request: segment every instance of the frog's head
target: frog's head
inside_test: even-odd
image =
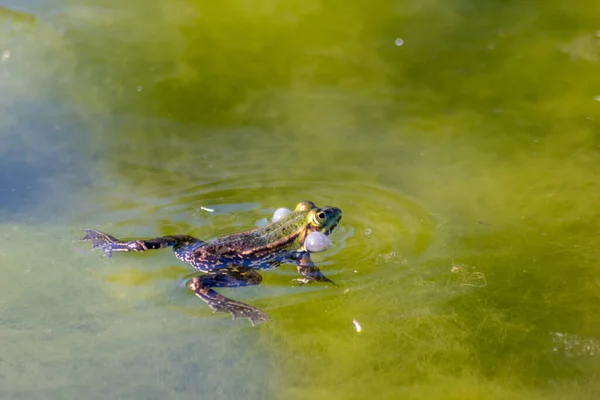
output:
[[[295,212],[300,211],[308,211],[314,208],[318,208],[317,207],[312,201],[304,200],[305,201],[300,201],[296,206],[294,210]]]
[[[317,207],[311,202],[306,201],[298,204],[295,210],[302,206],[307,208],[306,224],[308,233],[315,231],[318,231],[326,235],[329,235],[336,228],[340,221],[342,216],[342,212],[339,208],[326,206],[327,207]]]
[[[262,229],[267,235],[272,249],[277,246],[303,248],[305,240],[311,232],[319,232],[325,235],[329,235],[338,225],[342,216],[342,212],[339,208],[333,207],[317,207],[313,202],[307,201],[302,201],[295,207],[294,211],[287,214],[280,220]]]

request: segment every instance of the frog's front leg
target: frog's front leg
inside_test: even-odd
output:
[[[231,265],[226,268],[210,272],[193,278],[188,282],[188,286],[195,294],[198,297],[208,304],[214,310],[220,312],[228,312],[232,315],[233,319],[240,318],[248,318],[252,325],[262,322],[267,321],[269,318],[263,311],[244,303],[230,299],[218,293],[211,288],[216,287],[235,287],[261,284],[262,278],[253,268]]]
[[[335,283],[326,277],[324,275],[317,266],[315,266],[310,257],[310,254],[306,252],[299,252],[294,255],[294,259],[296,260],[298,272],[303,276],[295,280],[303,284],[309,283],[314,281],[331,283],[332,285],[336,286]]]
[[[173,247],[178,258],[182,252],[182,256],[205,243],[200,240],[186,235],[180,235],[166,236],[145,240],[122,241],[106,233],[94,230],[85,230],[86,234],[81,240],[91,242],[93,249],[99,248],[102,249],[105,255],[110,258],[113,252],[138,252],[169,247]]]

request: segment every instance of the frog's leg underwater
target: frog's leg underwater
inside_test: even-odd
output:
[[[295,280],[303,284],[309,283],[315,281],[322,282],[326,282],[332,284],[333,286],[337,286],[332,280],[328,279],[312,261],[309,253],[305,252],[296,252],[292,257],[296,262],[298,271],[303,277]]]
[[[248,318],[253,325],[270,319],[265,313],[249,305],[224,297],[211,288],[216,287],[235,287],[261,284],[261,276],[251,268],[237,265],[229,265],[228,267],[192,278],[188,283],[188,287],[201,299],[207,303],[214,311],[229,312],[234,318]],[[81,240],[91,242],[93,249],[100,248],[107,257],[111,257],[113,252],[139,252],[168,247],[172,247],[177,257],[184,262],[190,263],[194,250],[206,243],[192,236],[180,235],[166,236],[145,240],[122,241],[106,233],[94,230],[85,230],[86,234]]]
[[[112,257],[112,252],[138,252],[169,247],[173,247],[177,257],[181,259],[187,254],[205,243],[199,239],[185,235],[178,235],[166,236],[145,240],[120,241],[119,239],[100,231],[85,229],[85,236],[80,240],[91,242],[93,249],[100,248],[108,258]]]
[[[198,297],[208,304],[214,310],[220,312],[228,312],[232,315],[233,319],[240,318],[248,318],[253,325],[266,321],[270,318],[264,312],[247,304],[230,299],[218,293],[211,288],[216,287],[235,287],[261,284],[262,278],[256,271],[249,267],[234,265],[229,265],[227,268],[207,273],[193,278],[188,282],[188,286],[195,294]]]

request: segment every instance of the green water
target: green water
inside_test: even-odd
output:
[[[13,1],[0,10],[0,398],[6,399],[307,399],[596,399],[600,394],[600,212],[600,3],[591,0],[566,2],[462,1],[207,1]],[[251,228],[279,207],[292,207],[302,198],[342,208],[345,217],[333,237],[334,247],[314,258],[338,288],[318,284],[296,287],[294,265],[263,272],[263,285],[221,292],[263,309],[272,321],[258,327],[214,313],[184,287],[193,270],[178,262],[169,250],[140,254],[118,254],[109,260],[76,241],[82,228],[100,229],[120,237],[145,237],[182,232],[206,239]]]

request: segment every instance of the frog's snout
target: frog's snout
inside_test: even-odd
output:
[[[338,225],[342,217],[342,210],[336,207],[330,207],[328,210],[331,215],[331,220],[332,220],[331,224],[327,230],[326,230],[325,234],[328,235],[335,230],[335,229]]]

